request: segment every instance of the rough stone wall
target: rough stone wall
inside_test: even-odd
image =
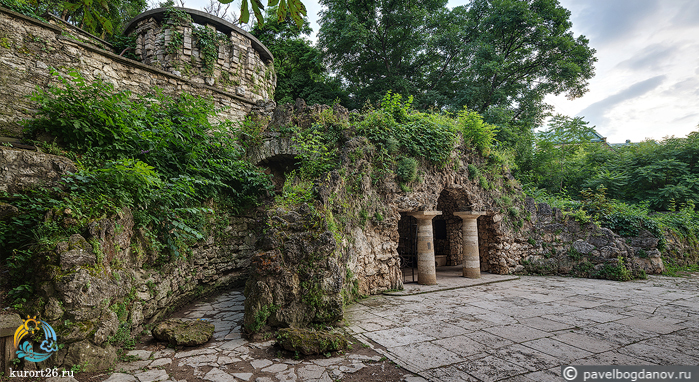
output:
[[[488,265],[496,267],[496,273],[508,273],[529,272],[549,274],[569,274],[586,277],[594,276],[606,266],[617,266],[620,257],[626,268],[632,272],[644,271],[649,274],[660,273],[665,269],[657,247],[659,239],[644,231],[637,237],[621,237],[610,230],[591,223],[581,224],[558,209],[543,203],[537,203],[531,198],[526,198],[521,206],[523,227],[514,233],[502,224],[507,220],[515,220],[512,216],[497,215],[499,220],[492,225],[486,234],[489,242],[487,249],[489,257]]]
[[[144,325],[155,321],[169,310],[193,298],[216,288],[245,282],[257,239],[259,222],[252,217],[229,215],[227,224],[212,229],[209,236],[191,246],[191,252],[173,261],[161,259],[159,251],[151,245],[145,232],[135,228],[131,210],[125,209],[121,213],[91,222],[83,227],[77,227],[80,232],[48,247],[36,257],[43,260],[36,264],[33,280],[28,280],[35,288],[36,301],[30,304],[35,310],[32,314],[43,317],[56,329],[61,342],[65,347],[49,360],[54,364],[69,366],[88,363],[90,370],[107,369],[116,357],[115,349],[106,342],[126,323],[132,335],[140,333]],[[12,193],[40,185],[53,186],[67,172],[75,171],[75,165],[64,157],[29,151],[0,147],[0,190]],[[77,223],[70,210],[60,211],[48,212],[44,220],[54,221],[61,227],[75,227]],[[19,211],[11,205],[0,204],[0,220],[12,218]],[[118,317],[117,312],[122,312],[124,316]]]
[[[48,187],[55,186],[60,178],[68,173],[72,173],[77,170],[73,162],[64,157],[23,150],[14,149],[5,147],[0,147],[0,191],[5,191],[9,193],[19,192],[29,188],[43,185]]]
[[[89,223],[83,234],[74,234],[66,241],[57,243],[54,248],[41,255],[50,260],[40,265],[34,281],[40,297],[45,304],[39,313],[55,328],[65,348],[59,351],[54,361],[58,365],[82,364],[88,360],[90,370],[105,369],[115,360],[116,354],[107,341],[125,324],[133,336],[141,332],[145,324],[153,323],[165,313],[182,304],[215,288],[244,283],[255,243],[256,221],[250,217],[233,217],[217,236],[212,235],[190,247],[192,252],[173,261],[158,261],[160,254],[151,248],[144,232],[135,228],[131,211],[125,208],[120,214]],[[47,217],[63,225],[71,217],[64,212],[56,212]],[[94,354],[85,353],[89,347]]]
[[[79,70],[89,79],[100,77],[114,84],[117,90],[128,90],[141,95],[151,93],[158,87],[167,95],[175,96],[184,93],[205,97],[211,97],[218,108],[225,108],[218,115],[219,119],[242,120],[262,98],[262,93],[247,92],[242,96],[217,87],[184,78],[158,68],[125,58],[96,46],[95,42],[69,34],[69,29],[35,20],[0,7],[0,136],[19,137],[21,133],[20,120],[33,117],[35,105],[27,98],[37,87],[44,88],[50,84],[57,84],[56,78],[50,75],[49,66],[56,68],[63,73],[70,67]],[[245,72],[255,77],[259,74]]]
[[[663,252],[664,257],[671,259],[676,265],[685,266],[695,264],[699,264],[699,241],[696,240],[689,237],[684,237],[679,235],[675,232],[666,229],[664,232],[666,243]],[[648,252],[644,251],[640,255],[648,255]]]

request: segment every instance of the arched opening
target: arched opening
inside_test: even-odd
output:
[[[471,210],[471,204],[466,194],[463,190],[455,189],[444,189],[440,194],[437,203],[436,210],[443,212],[440,216],[436,216],[433,220],[433,225],[435,237],[435,254],[437,264],[451,266],[461,265],[463,261],[463,219],[453,213],[454,212]]]
[[[281,154],[262,160],[258,165],[265,168],[265,174],[272,174],[272,180],[274,187],[274,191],[279,194],[282,190],[288,174],[299,167],[299,161],[292,155]]]

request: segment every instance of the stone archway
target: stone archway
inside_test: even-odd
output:
[[[272,175],[272,181],[276,192],[281,192],[288,173],[297,168],[299,161],[295,158],[299,153],[291,137],[282,137],[277,133],[273,133],[267,132],[262,143],[249,149],[247,157],[252,163],[266,169],[266,173]]]

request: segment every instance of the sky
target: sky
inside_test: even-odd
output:
[[[647,138],[659,140],[667,136],[683,137],[699,128],[699,0],[559,0],[562,6],[571,11],[572,30],[575,36],[584,35],[590,40],[589,45],[597,51],[596,74],[589,82],[589,92],[579,99],[567,100],[563,95],[546,97],[546,101],[555,107],[554,112],[570,116],[581,116],[612,144],[627,141],[638,142]],[[318,12],[322,10],[317,1],[304,0],[314,33],[313,42],[318,29]],[[185,6],[200,9],[210,0],[185,0]],[[468,0],[450,0],[447,6],[452,7],[466,4]]]

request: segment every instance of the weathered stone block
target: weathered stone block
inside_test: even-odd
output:
[[[153,336],[158,340],[167,342],[172,345],[185,346],[195,346],[203,344],[209,341],[213,335],[215,328],[213,323],[198,320],[194,321],[185,321],[178,319],[168,319],[155,327],[152,331]]]

